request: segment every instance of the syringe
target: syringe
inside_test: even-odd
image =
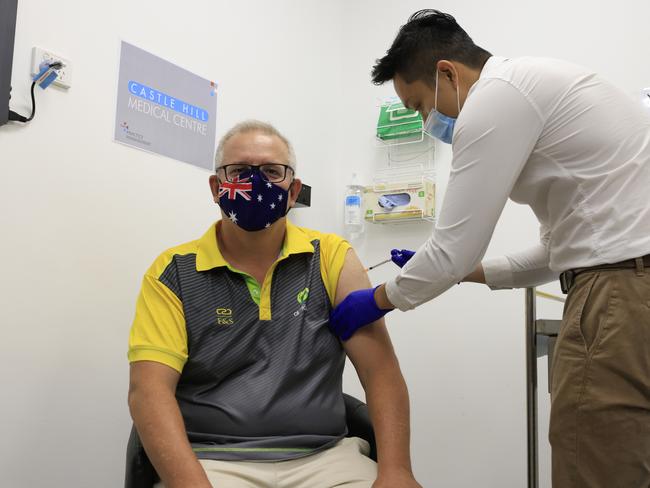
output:
[[[376,264],[365,269],[366,272],[373,269],[378,267],[391,261],[391,258],[389,258]]]

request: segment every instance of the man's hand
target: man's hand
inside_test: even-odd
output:
[[[391,309],[380,309],[375,301],[375,289],[369,288],[354,291],[347,295],[345,299],[332,311],[330,318],[330,328],[341,340],[346,341],[360,328],[373,322],[384,316]]]
[[[410,260],[415,253],[415,251],[404,249],[398,250],[400,249],[391,249],[391,260],[397,265],[401,268]]]
[[[381,472],[373,484],[371,488],[423,488],[415,479],[410,471],[401,470],[403,471],[397,471],[382,473]]]

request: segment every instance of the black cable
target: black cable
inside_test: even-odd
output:
[[[8,120],[13,121],[21,122],[22,123],[26,123],[30,121],[34,118],[36,109],[34,90],[35,88],[36,82],[34,81],[31,86],[31,91],[30,89],[32,104],[32,108],[31,115],[28,117],[23,116],[11,110],[9,112]]]
[[[30,93],[31,93],[32,108],[31,115],[28,117],[23,116],[11,110],[9,110],[8,120],[13,121],[24,123],[30,122],[34,118],[36,109],[36,105],[34,92],[36,83],[36,81],[33,81],[31,87]],[[55,69],[60,69],[63,65],[58,61],[48,65],[49,67],[53,67]]]
[[[29,122],[34,118],[36,109],[36,105],[34,92],[36,83],[34,81],[31,86],[31,90],[30,91],[31,95],[32,107],[32,111],[30,117],[25,121]]]

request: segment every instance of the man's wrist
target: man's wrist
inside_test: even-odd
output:
[[[394,461],[389,463],[385,461],[383,462],[378,462],[378,474],[383,474],[383,475],[400,473],[398,474],[408,475],[412,476],[413,474],[410,462],[408,459],[403,461]]]
[[[392,464],[389,466],[384,465],[384,467],[381,462],[378,465],[377,481],[380,486],[399,486],[408,480],[415,481],[414,475],[409,465],[398,465]],[[407,486],[411,486],[410,482]]]
[[[382,284],[375,289],[374,295],[374,299],[376,304],[379,309],[386,310],[391,310],[395,308],[388,298],[386,291],[385,284]]]

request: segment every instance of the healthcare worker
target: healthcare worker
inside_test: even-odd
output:
[[[372,74],[375,85],[391,80],[404,106],[421,112],[428,133],[453,146],[453,159],[445,198],[433,233],[409,261],[409,252],[394,251],[393,260],[404,267],[398,276],[377,288],[352,292],[332,313],[332,329],[344,340],[391,309],[409,310],[434,298],[462,280],[487,283],[492,289],[535,286],[559,278],[568,296],[554,358],[550,433],[554,487],[633,488],[650,487],[650,115],[646,108],[590,70],[562,61],[527,57],[509,59],[495,56],[477,46],[451,16],[432,9],[416,12],[400,30],[387,54],[376,62]],[[507,198],[530,205],[540,223],[540,244],[517,254],[482,260]]]

